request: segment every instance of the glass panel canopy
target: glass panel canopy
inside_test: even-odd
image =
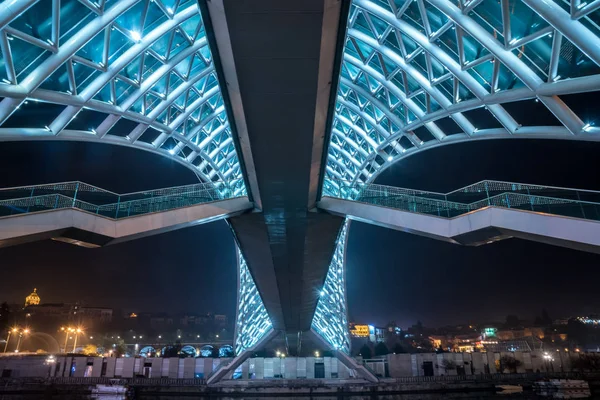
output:
[[[430,147],[455,142],[495,137],[558,138],[600,140],[600,131],[589,116],[580,116],[562,100],[561,95],[600,90],[600,40],[595,22],[600,1],[584,2],[572,10],[568,1],[556,0],[547,7],[536,0],[456,0],[352,0],[343,46],[336,100],[323,186],[323,195],[337,189],[340,181],[372,182],[382,170],[401,158]]]
[[[205,29],[196,0],[169,1],[165,0],[8,0],[0,5],[1,21],[7,23],[0,27],[0,140],[36,136],[51,139],[85,140],[126,145],[153,151],[174,159],[190,168],[207,182],[234,182],[238,193],[245,192],[242,173]]]

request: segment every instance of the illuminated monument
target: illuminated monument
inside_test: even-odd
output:
[[[36,288],[34,288],[33,292],[25,298],[25,303],[24,307],[26,307],[32,305],[39,305],[41,301]]]
[[[310,346],[329,347],[350,367],[372,380],[372,376],[349,358],[344,258],[350,224],[347,217],[464,244],[479,244],[517,235],[597,251],[595,226],[582,204],[568,198],[542,196],[546,187],[486,181],[445,195],[371,185],[384,169],[410,155],[441,145],[487,139],[537,138],[600,141],[600,129],[580,105],[593,98],[600,87],[600,29],[596,22],[600,1],[556,0],[351,0],[260,1],[214,0],[95,0],[7,0],[0,5],[0,140],[74,140],[122,145],[156,153],[192,169],[204,185],[155,192],[142,200],[107,192],[115,201],[100,205],[80,198],[100,190],[77,182],[54,188],[26,187],[16,191],[25,195],[1,203],[10,218],[0,219],[0,241],[35,240],[46,234],[77,244],[96,246],[137,237],[154,228],[151,233],[226,217],[238,244],[238,299],[235,347],[237,359],[210,378],[218,380],[270,340],[283,340],[290,354],[303,354]],[[537,214],[558,204],[577,211],[585,229],[535,230],[547,223],[580,223]],[[51,213],[34,213],[50,208],[72,219],[73,226],[56,226]],[[43,218],[49,232],[31,230],[39,225],[14,222],[28,218]],[[183,207],[194,207],[194,216],[177,211]],[[156,212],[164,212],[165,219],[153,219]],[[92,225],[97,232],[80,234]],[[104,217],[101,225],[87,223]]]

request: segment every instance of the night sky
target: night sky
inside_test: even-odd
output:
[[[351,319],[360,322],[382,324],[395,319],[403,328],[419,319],[427,325],[502,320],[511,312],[529,320],[546,308],[552,317],[600,311],[600,297],[596,295],[600,272],[600,255],[512,239],[477,248],[459,246],[365,224],[353,222],[350,230],[348,264],[348,300]],[[43,302],[75,302],[140,311],[207,312],[235,314],[236,271],[233,239],[226,223],[221,221],[99,249],[87,249],[53,241],[47,241],[0,249],[0,301],[20,302],[36,286]],[[405,159],[383,173],[378,183],[435,191],[449,191],[483,179],[492,179],[599,190],[600,144],[587,142],[514,140],[488,140],[473,143],[444,146]],[[78,180],[118,192],[125,192],[179,185],[196,182],[195,176],[185,167],[151,153],[116,146],[67,142],[40,142],[16,143],[0,142],[0,187]]]

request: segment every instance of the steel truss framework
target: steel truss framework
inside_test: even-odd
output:
[[[436,146],[463,141],[493,138],[544,138],[600,140],[600,130],[582,107],[571,100],[574,93],[593,92],[600,89],[600,25],[600,0],[589,2],[558,0],[353,0],[348,21],[324,183],[324,192],[335,186],[334,178],[355,182],[372,182],[384,168],[409,155]],[[517,111],[541,106],[548,119],[542,127]]]
[[[318,334],[334,349],[350,355],[350,336],[348,328],[346,290],[346,275],[344,259],[345,255],[347,242],[346,241],[349,221],[346,221],[341,230],[337,243],[333,258],[323,287],[320,293],[320,296],[312,323],[312,330]]]
[[[576,93],[599,91],[600,87],[600,0],[590,2],[555,0],[353,0],[347,26],[323,189],[324,194],[337,187],[336,181],[373,182],[384,169],[403,158],[429,148],[450,143],[491,138],[530,138],[600,140],[600,129],[593,126],[594,121],[577,107],[570,108],[565,99]],[[340,235],[313,322],[313,328],[333,347],[344,349],[348,338],[345,292],[345,261],[348,220]],[[531,108],[531,101],[549,110],[548,126],[532,125],[522,114],[520,119],[513,115],[516,107]]]
[[[196,0],[6,0],[0,6],[0,97],[0,140],[48,139],[94,141],[130,146],[152,151],[173,159],[189,167],[204,181],[237,181],[237,192],[245,192],[242,174],[205,30]]]
[[[237,248],[238,264],[238,292],[236,319],[235,340],[235,354],[239,355],[245,350],[251,349],[273,330],[271,321],[262,300],[259,292],[251,275],[245,260],[239,248]]]

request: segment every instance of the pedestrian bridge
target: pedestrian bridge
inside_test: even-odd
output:
[[[327,188],[318,204],[318,209],[359,221],[458,244],[469,245],[480,245],[511,237],[515,237],[592,252],[600,252],[600,192],[487,180],[447,193],[440,193],[387,186],[343,181],[335,181]],[[123,194],[118,194],[81,182],[60,183],[0,189],[0,246],[4,246],[49,238],[87,247],[96,247],[125,241],[231,217],[253,208],[245,193],[221,182],[189,185]]]
[[[87,247],[98,247],[183,228],[237,215],[254,207],[244,192],[234,188],[235,184],[224,184],[220,182],[205,183],[123,194],[118,194],[81,182],[66,182],[60,183],[0,189],[0,246],[5,246],[50,238]]]
[[[371,184],[336,181],[334,185],[329,186],[317,207],[332,213],[346,216],[352,219],[410,233],[464,245],[480,245],[511,237],[520,238],[592,252],[600,253],[600,192],[487,180],[447,193],[438,193]]]

